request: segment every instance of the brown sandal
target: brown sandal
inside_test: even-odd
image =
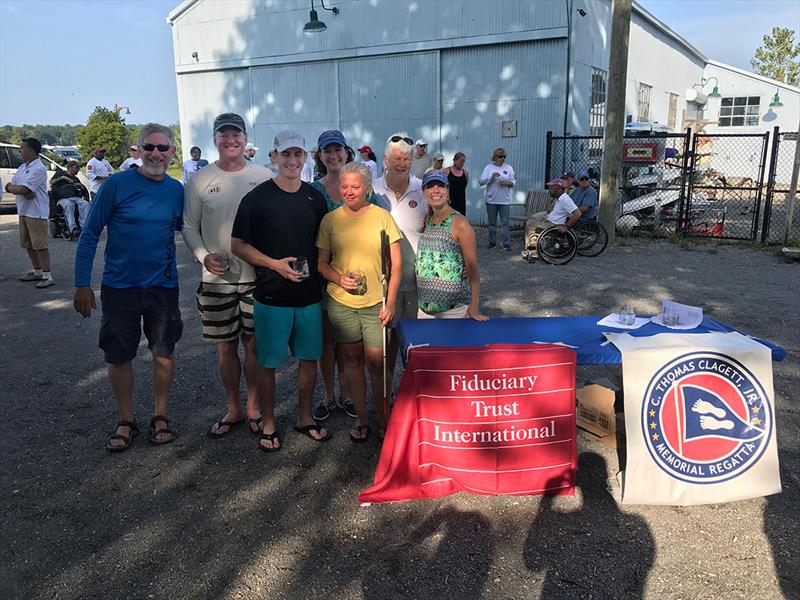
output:
[[[165,417],[161,415],[155,415],[150,421],[150,431],[149,442],[153,445],[162,445],[171,443],[175,441],[175,435],[173,431],[169,429],[169,420]],[[162,421],[165,423],[166,427],[156,429],[155,425],[158,421]],[[162,434],[170,434],[170,437],[163,439],[157,439],[157,436]]]

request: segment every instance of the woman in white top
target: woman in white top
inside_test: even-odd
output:
[[[361,157],[361,162],[370,169],[373,181],[379,178],[377,163],[376,162],[376,156],[371,148],[371,147],[365,145],[358,149]]]
[[[487,209],[489,242],[488,247],[493,249],[496,245],[496,228],[498,214],[501,222],[501,238],[503,250],[511,251],[509,217],[511,198],[511,189],[517,184],[513,168],[505,162],[507,154],[503,148],[498,148],[493,152],[492,161],[484,169],[479,179],[479,185],[485,188],[485,201]]]

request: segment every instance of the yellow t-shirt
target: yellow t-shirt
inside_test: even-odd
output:
[[[363,214],[356,216],[349,212],[342,206],[326,214],[321,223],[316,244],[318,248],[330,251],[332,256],[331,265],[336,272],[343,274],[353,271],[363,271],[366,276],[366,293],[362,295],[352,294],[332,282],[328,282],[327,291],[331,297],[342,304],[351,308],[367,308],[381,303],[383,293],[381,283],[381,231],[386,231],[390,245],[400,240],[403,236],[389,212],[375,205],[369,205],[368,210]]]

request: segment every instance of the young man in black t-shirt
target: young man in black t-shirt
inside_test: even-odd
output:
[[[262,450],[273,453],[282,447],[274,418],[275,369],[283,365],[287,357],[287,345],[299,362],[298,379],[299,413],[295,430],[319,442],[329,439],[329,433],[317,425],[311,414],[311,402],[315,385],[316,363],[322,352],[322,317],[320,280],[317,270],[316,238],[320,223],[327,210],[323,195],[299,178],[307,156],[304,138],[294,131],[281,131],[274,140],[277,152],[278,176],[255,187],[241,201],[232,230],[232,252],[255,267],[257,280],[254,295],[254,317],[257,357],[260,366],[257,385],[263,420],[263,428],[259,445]]]

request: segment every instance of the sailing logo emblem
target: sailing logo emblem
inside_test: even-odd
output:
[[[729,356],[710,352],[697,352],[681,356],[660,369],[648,384],[642,406],[642,429],[648,450],[655,463],[670,476],[685,482],[703,484],[723,482],[739,476],[759,461],[771,438],[773,427],[769,399],[762,385],[745,366]]]

